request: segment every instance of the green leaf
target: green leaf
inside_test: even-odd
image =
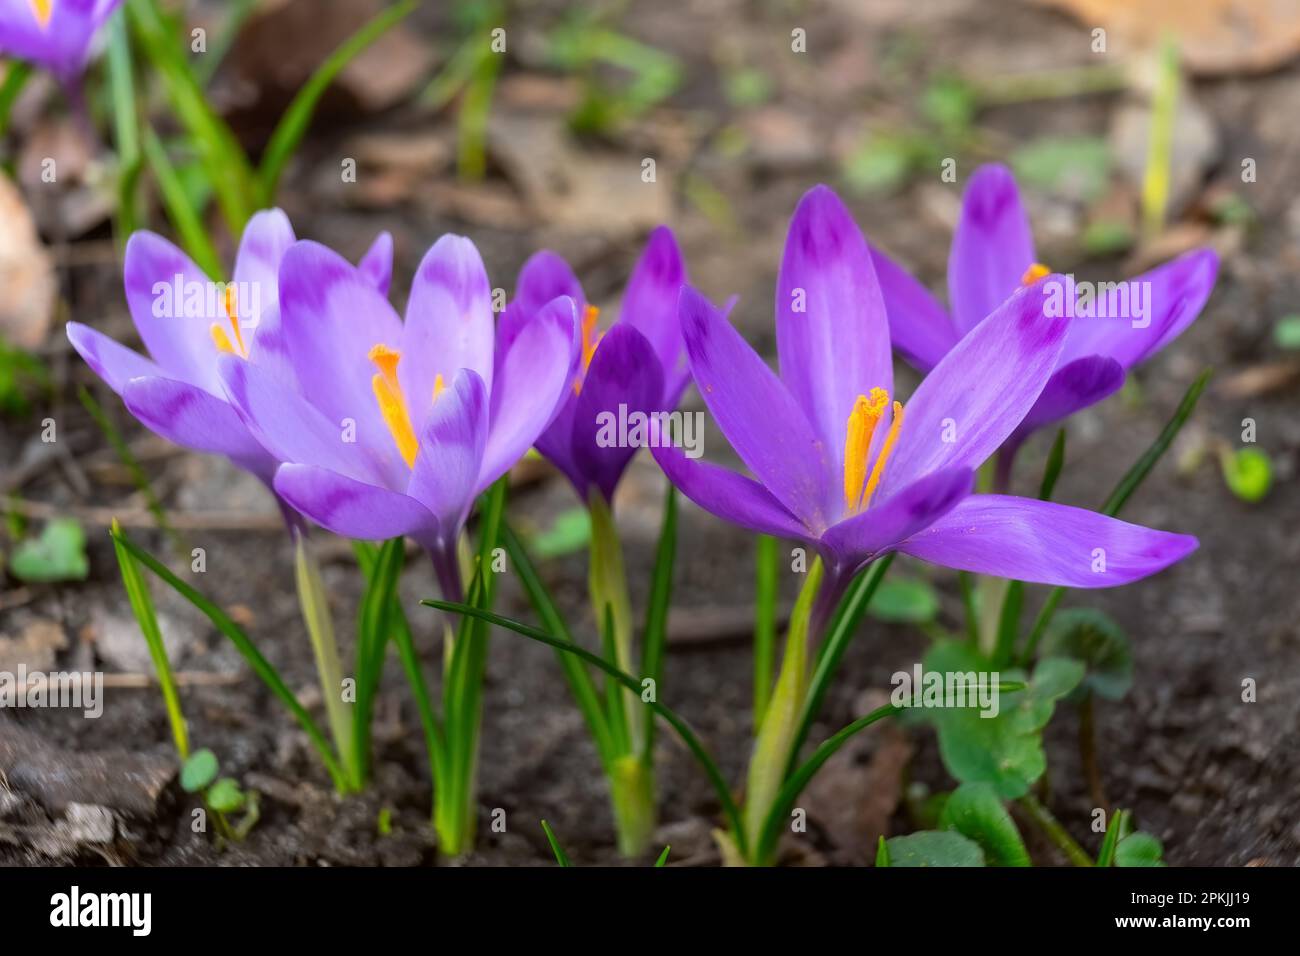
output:
[[[1118,843],[1126,835],[1128,811],[1116,809],[1111,816],[1096,863],[1097,867],[1110,867],[1115,865],[1115,855]]]
[[[298,147],[310,124],[320,98],[347,64],[385,33],[412,12],[417,6],[416,0],[402,0],[379,13],[339,46],[317,68],[296,95],[278,122],[264,152],[258,174],[261,190],[261,205],[273,206],[278,183],[284,168]]]
[[[666,845],[654,864],[654,868],[665,868],[668,861],[671,845]]]
[[[891,865],[888,847],[885,839],[882,834],[878,840],[877,852],[875,862],[876,867],[888,867]]]
[[[1137,238],[1135,230],[1126,222],[1109,219],[1100,219],[1090,222],[1085,228],[1081,240],[1084,251],[1090,256],[1101,257],[1117,255],[1127,251],[1135,244]]]
[[[979,845],[956,831],[922,831],[913,834],[891,838],[885,842],[890,867],[983,867],[985,863],[984,854]]]
[[[208,234],[200,212],[193,204],[182,181],[168,157],[164,147],[153,130],[146,126],[143,137],[144,152],[156,181],[169,217],[180,236],[182,244],[193,260],[211,279],[220,280],[224,272],[220,257]]]
[[[929,582],[918,578],[900,578],[896,576],[881,583],[868,607],[867,614],[878,620],[891,623],[923,624],[933,621],[938,614],[939,602],[936,591]]]
[[[55,582],[73,580],[83,580],[88,576],[89,566],[85,551],[85,534],[79,522],[71,518],[56,518],[47,523],[38,538],[22,540],[13,549],[10,562],[10,572],[20,580],[31,583]]]
[[[245,795],[235,780],[227,776],[218,780],[208,790],[206,794],[207,802],[212,809],[221,813],[232,813],[241,809],[245,803]]]
[[[209,748],[203,748],[194,752],[184,763],[181,769],[180,782],[183,790],[190,793],[198,792],[206,788],[216,779],[219,769],[218,759]]]
[[[767,535],[758,535],[756,539],[756,559],[755,635],[754,644],[752,724],[755,731],[761,724],[772,690],[777,630],[777,599],[780,558],[778,539]]]
[[[550,646],[571,655],[613,677],[634,693],[640,694],[640,684],[637,679],[621,671],[598,655],[569,641],[478,607],[470,605],[425,598],[421,603],[426,606],[464,615],[507,629],[530,639]],[[669,708],[655,699],[645,703],[670,724],[704,770],[720,801],[732,832],[743,838],[739,811],[718,766],[687,722]],[[517,541],[506,528],[506,542]]]
[[[1083,679],[1084,667],[1080,662],[1050,657],[1039,662],[1025,691],[998,692],[996,716],[982,716],[979,707],[930,708],[922,712],[938,729],[941,756],[949,772],[961,782],[983,782],[992,785],[1000,797],[1007,799],[1023,796],[1047,768],[1042,743],[1042,730],[1050,719],[1057,700],[1069,692]],[[937,643],[925,657],[923,672],[942,674],[988,673],[989,664],[969,645],[950,642]],[[1003,671],[999,677],[1014,680],[1022,678],[1022,671]]]
[[[1088,204],[1100,198],[1108,185],[1111,159],[1106,141],[1098,137],[1046,137],[1032,142],[1016,150],[1011,157],[1011,163],[1017,177],[1029,185],[1048,193]]]
[[[1127,636],[1115,621],[1102,611],[1089,608],[1071,608],[1059,613],[1045,634],[1041,650],[1044,657],[1067,658],[1081,662],[1087,669],[1082,685],[1104,699],[1117,700],[1123,697],[1131,687],[1133,675],[1133,657]]]
[[[850,188],[861,193],[892,191],[902,186],[916,164],[916,145],[910,135],[880,132],[869,135],[845,160],[842,173]]]
[[[948,136],[960,136],[966,132],[974,120],[977,104],[977,94],[974,88],[959,77],[951,75],[941,75],[932,80],[922,95],[921,109],[926,118],[940,127]]]
[[[548,529],[529,535],[527,539],[530,550],[537,559],[544,560],[578,552],[584,549],[590,540],[591,532],[590,514],[585,507],[578,506],[565,510],[557,516]]]
[[[1272,480],[1272,469],[1270,460],[1266,454],[1255,448],[1243,448],[1233,452],[1226,453],[1220,457],[1221,468],[1225,482],[1234,495],[1247,502],[1254,503],[1263,499],[1271,488]]]
[[[1300,315],[1288,315],[1278,320],[1273,327],[1273,338],[1278,347],[1287,350],[1295,350],[1300,349]]]
[[[553,853],[559,866],[565,868],[569,868],[573,865],[565,852],[559,843],[552,829],[546,820],[542,820],[541,825]]]
[[[945,804],[940,820],[942,826],[946,829],[954,830],[980,845],[991,866],[1026,867],[1031,865],[1030,858],[1013,820],[992,786],[985,783],[964,783],[951,794]]]
[[[666,493],[664,507],[642,637],[642,678],[653,680],[657,689],[662,679],[663,659],[666,646],[668,617],[672,594],[677,542],[677,506],[676,489],[669,483]],[[645,737],[641,758],[648,764],[653,762],[654,720],[646,720]]]
[[[1115,865],[1119,867],[1162,867],[1166,865],[1162,859],[1163,848],[1160,840],[1153,836],[1138,830],[1120,840],[1115,850]]]

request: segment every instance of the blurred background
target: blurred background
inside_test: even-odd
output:
[[[1201,537],[1192,559],[1138,586],[1088,596],[1127,632],[1134,678],[1126,696],[1098,711],[1096,735],[1104,794],[1162,840],[1171,864],[1295,864],[1300,851],[1293,801],[1300,784],[1300,497],[1294,481],[1300,444],[1300,193],[1300,5],[1259,0],[821,0],[700,0],[571,4],[491,1],[420,4],[341,68],[266,193],[304,236],[357,259],[381,229],[396,239],[395,303],[401,310],[413,268],[439,234],[461,232],[479,244],[493,284],[510,292],[526,255],[545,246],[569,258],[593,301],[610,317],[647,231],[663,222],[677,231],[693,282],[715,300],[740,295],[732,320],[764,354],[773,355],[772,295],[788,216],[805,189],[826,181],[848,201],[865,233],[941,294],[963,184],[980,162],[1005,162],[1018,176],[1043,262],[1087,280],[1122,279],[1197,246],[1212,245],[1223,259],[1218,285],[1201,319],[1106,402],[1071,419],[1060,501],[1094,508],[1155,436],[1202,368],[1216,370],[1206,398],[1124,518]],[[54,711],[0,714],[0,861],[213,862],[215,850],[190,836],[169,792],[170,744],[146,649],[122,592],[106,530],[113,517],[180,568],[194,546],[210,555],[202,586],[246,626],[310,707],[321,706],[293,592],[292,556],[273,503],[256,481],[218,458],[187,453],[142,430],[69,348],[61,327],[71,317],[136,345],[121,289],[120,247],[131,228],[149,227],[228,265],[235,245],[219,177],[149,37],[175,40],[203,98],[251,164],[277,152],[276,124],[319,65],[385,8],[378,0],[232,2],[128,4],[136,107],[150,133],[143,144],[122,141],[111,51],[86,76],[87,117],[68,109],[58,83],[37,72],[8,97],[0,197],[0,487],[4,512],[0,670],[100,669],[110,678],[106,714],[95,722]],[[380,703],[375,791],[343,803],[236,653],[189,607],[155,588],[166,639],[194,723],[263,798],[262,821],[223,862],[409,864],[429,861],[427,766],[400,675]],[[481,769],[483,807],[504,807],[517,825],[483,835],[473,862],[535,864],[549,859],[536,818],[551,820],[575,862],[614,862],[612,832],[596,757],[550,652],[502,634],[492,646]],[[697,726],[735,778],[747,760],[754,565],[752,539],[685,503],[663,697]],[[866,863],[878,837],[923,823],[928,794],[949,787],[932,735],[881,724],[837,756],[806,794],[810,831],[789,845],[786,860],[813,865]],[[957,622],[961,604],[950,575],[899,561],[827,703],[825,731],[883,702],[890,674],[918,661],[931,631]],[[557,472],[531,460],[517,470],[511,508],[576,623],[594,635],[585,597],[586,516]],[[714,864],[715,801],[684,749],[661,742],[662,834],[680,865]],[[644,602],[664,483],[651,458],[639,456],[617,499],[636,607]],[[1080,766],[1078,714],[1063,706],[1048,736],[1053,809],[1076,833],[1087,833],[1094,799]],[[341,621],[355,614],[359,578],[346,542],[328,550],[327,583]],[[103,805],[120,824],[108,841],[57,818],[69,801]],[[1050,434],[1022,453],[1018,490],[1036,489]],[[414,560],[403,585],[415,601],[434,588],[427,566]],[[705,457],[736,462],[710,423]],[[531,621],[524,597],[507,586],[504,612]],[[6,799],[5,777],[47,781]],[[389,838],[373,840],[375,813],[389,810]],[[1242,679],[1257,680],[1258,702],[1242,703]],[[431,620],[418,637],[435,654]],[[899,364],[904,395],[917,379]],[[185,232],[185,209],[204,227]]]

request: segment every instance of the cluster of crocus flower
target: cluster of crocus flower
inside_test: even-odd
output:
[[[99,29],[121,4],[122,0],[0,0],[0,55],[17,57],[47,69],[67,86],[71,86],[81,75],[92,52],[92,44]]]
[[[223,454],[267,483],[299,540],[307,519],[343,536],[369,540],[411,537],[429,553],[445,599],[464,601],[458,545],[475,499],[534,446],[557,466],[592,516],[592,599],[600,631],[612,627],[612,665],[633,673],[631,617],[611,499],[636,447],[612,447],[598,437],[598,419],[620,408],[650,414],[673,409],[692,378],[721,432],[753,477],[689,457],[656,434],[653,455],[673,485],[699,506],[747,529],[800,542],[820,556],[756,745],[748,789],[751,827],[760,824],[795,742],[790,722],[805,692],[807,655],[854,576],[894,551],[984,576],[1083,588],[1108,587],[1142,579],[1187,556],[1197,541],[1066,505],[974,490],[976,473],[993,455],[1010,455],[1027,432],[1113,392],[1128,368],[1171,340],[1196,316],[1214,280],[1213,255],[1196,253],[1137,279],[1155,286],[1153,319],[1140,329],[1120,323],[1090,325],[1047,307],[1054,277],[1037,265],[1013,182],[996,167],[978,173],[968,191],[951,267],[952,318],[898,266],[870,247],[839,198],[823,185],[803,196],[790,225],[776,293],[778,372],[773,372],[710,301],[687,283],[685,263],[670,230],[656,229],[630,276],[616,321],[604,332],[575,274],[555,253],[539,252],[523,266],[514,299],[497,322],[485,264],[469,239],[447,234],[430,247],[414,276],[404,319],[388,303],[392,242],[383,235],[356,267],[319,243],[298,240],[278,209],[256,215],[243,235],[231,283],[218,296],[180,293],[212,284],[180,250],[151,233],[131,237],[124,266],[127,301],[149,359],[76,322],[67,327],[73,346],[147,427],[189,448]],[[634,853],[650,838],[655,802],[644,720],[632,694],[624,708],[626,745],[609,777],[622,846]],[[892,347],[927,374],[906,403],[894,390]]]

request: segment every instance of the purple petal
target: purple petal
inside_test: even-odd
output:
[[[1094,298],[1091,315],[1075,314],[1063,355],[1067,360],[1093,354],[1110,356],[1127,369],[1145,360],[1172,341],[1197,318],[1211,293],[1217,276],[1218,260],[1216,253],[1208,248],[1187,253],[1108,292],[1098,289]],[[1062,289],[1063,298],[1072,292],[1072,285]]]
[[[663,225],[651,231],[644,250],[631,273],[619,310],[618,323],[630,325],[642,334],[650,344],[666,377],[678,380],[684,370],[681,330],[677,315],[677,305],[681,288],[687,280],[685,263],[672,231]]]
[[[668,447],[652,447],[652,454],[673,485],[698,506],[723,519],[750,530],[785,538],[808,541],[815,540],[809,530],[758,482],[702,460],[688,458],[681,448]]]
[[[1019,288],[1024,274],[1035,261],[1033,238],[1014,178],[1008,168],[998,165],[985,165],[974,173],[963,197],[961,214],[951,247],[948,269],[948,288],[954,323],[961,334],[969,332]]]
[[[456,376],[451,385],[434,403],[421,429],[419,449],[406,493],[426,507],[438,521],[441,538],[452,541],[466,519],[480,485],[478,481],[488,434],[488,400],[484,382],[473,370],[463,369]]]
[[[971,492],[974,474],[969,467],[953,467],[934,472],[905,487],[888,499],[831,527],[822,537],[822,543],[840,567],[854,570],[928,527],[951,510]]]
[[[648,416],[663,409],[663,376],[659,361],[649,341],[637,330],[620,322],[611,328],[601,341],[585,377],[573,416],[572,446],[575,469],[582,477],[583,484],[577,486],[578,493],[585,501],[590,485],[595,485],[608,500],[612,500],[615,486],[641,444],[618,444],[617,438],[630,437],[638,419],[643,420],[646,444],[653,439]],[[621,422],[628,422],[628,436],[619,435]]]
[[[134,378],[163,376],[163,372],[153,361],[122,345],[102,333],[81,323],[69,322],[66,327],[66,334],[73,347],[94,372],[116,393],[121,394],[128,381]]]
[[[177,444],[194,450],[225,455],[261,477],[269,478],[275,462],[248,430],[234,408],[223,399],[188,383],[159,377],[131,379],[121,392],[124,403],[133,416],[152,431]]]
[[[367,483],[403,487],[407,478],[406,468],[392,468],[392,456],[377,457],[366,445],[346,441],[347,431],[329,420],[298,393],[261,368],[234,356],[226,355],[218,362],[226,394],[244,423],[262,447],[279,462],[317,465]]]
[[[703,296],[687,285],[682,291],[679,309],[683,334],[693,376],[702,397],[718,425],[739,456],[775,498],[813,530],[825,529],[830,514],[838,514],[839,472],[832,472],[836,458],[816,433],[799,404],[781,381],[736,331]]]
[[[1033,431],[1063,419],[1082,409],[1102,401],[1121,387],[1125,378],[1124,369],[1113,359],[1101,356],[1090,356],[1065,363],[1054,372],[1032,408],[1005,444],[1004,449],[1011,452]]]
[[[407,495],[364,483],[313,465],[284,464],[276,471],[274,482],[275,491],[294,509],[332,532],[346,537],[365,540],[384,540],[409,534],[425,543],[436,539],[438,532],[437,520],[422,504]]]
[[[562,402],[570,395],[576,343],[574,333],[577,317],[573,300],[561,297],[544,306],[520,332],[500,362],[500,374],[491,391],[491,425],[478,484],[483,488],[502,475],[520,459],[554,420]]]
[[[426,254],[413,280],[401,345],[403,356],[398,375],[414,421],[422,421],[431,406],[437,375],[442,375],[444,383],[450,383],[462,367],[477,372],[491,394],[493,375],[494,316],[491,305],[491,291],[484,264],[474,244],[467,238],[450,234],[442,236]]]
[[[279,310],[279,268],[285,254],[296,240],[289,218],[279,208],[257,212],[249,221],[242,235],[232,276],[236,286],[235,304],[241,327],[247,340],[250,336],[249,330],[258,330],[264,317]]]
[[[573,435],[578,396],[569,391],[552,421],[533,444],[539,452],[566,476],[576,489],[583,489],[588,484],[575,462]]]
[[[895,450],[884,471],[880,493],[887,495],[936,469],[961,466],[977,469],[1003,442],[1031,409],[1055,368],[1070,320],[1045,316],[1041,284],[1021,289],[957,344],[921,384],[906,407]]]
[[[388,302],[352,264],[322,245],[301,240],[286,253],[281,270],[281,330],[275,348],[291,366],[302,396],[340,429],[350,420],[356,423],[356,439],[375,453],[398,461],[392,437],[380,411],[371,382],[378,369],[367,356],[376,343],[396,348],[402,339],[402,323]],[[268,349],[268,343],[259,340],[259,352]],[[254,355],[255,364],[262,364],[262,356]]]
[[[997,495],[976,495],[967,498],[929,528],[905,542],[898,550],[938,565],[1015,580],[1080,588],[1110,587],[1128,583],[1156,573],[1190,554],[1198,545],[1194,537],[1150,529],[1082,509],[1039,500]]]
[[[374,285],[381,295],[387,297],[390,290],[393,260],[393,240],[391,234],[386,231],[379,234],[358,264],[358,268]]]
[[[911,365],[923,373],[930,371],[958,341],[959,336],[947,312],[925,287],[885,254],[872,247],[872,260],[881,288],[889,323],[889,330],[892,347]]]
[[[0,53],[16,56],[45,66],[65,82],[71,82],[82,72],[91,51],[91,45],[95,32],[120,4],[121,0],[57,0],[52,4],[49,22],[42,27],[37,20],[32,3],[21,0],[9,0],[0,5]]]
[[[776,329],[781,378],[822,440],[827,470],[837,476],[842,473],[846,426],[857,397],[876,387],[892,392],[892,368],[888,325],[884,303],[867,244],[844,204],[828,187],[818,186],[806,193],[796,209],[789,228],[776,293]],[[794,504],[773,487],[773,491],[792,508]]]
[[[125,252],[124,281],[129,310],[135,325],[150,355],[167,376],[197,385],[215,394],[221,391],[216,371],[216,359],[219,353],[212,337],[211,326],[218,322],[228,332],[229,321],[208,277],[190,258],[170,242],[151,232],[137,231],[128,241]]]

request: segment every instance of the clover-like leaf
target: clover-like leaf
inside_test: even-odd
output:
[[[1133,675],[1133,657],[1127,636],[1115,621],[1102,611],[1088,608],[1072,608],[1058,613],[1044,636],[1041,652],[1044,658],[1053,657],[1069,658],[1083,663],[1086,669],[1082,685],[1105,699],[1116,700],[1122,698],[1131,687]]]
[[[1014,822],[994,788],[989,783],[964,783],[947,798],[940,820],[942,827],[958,832],[980,845],[990,865],[999,866],[1026,867],[1031,865],[1030,858]]]
[[[1163,848],[1160,840],[1148,833],[1137,831],[1120,840],[1115,850],[1115,867],[1162,867],[1166,865],[1162,859]]]
[[[884,856],[889,867],[983,867],[985,863],[984,854],[978,844],[955,831],[921,831],[913,834],[891,838],[885,842],[886,852]],[[878,852],[878,865],[881,856]]]
[[[206,789],[216,779],[219,768],[217,757],[210,749],[204,748],[191,754],[182,767],[180,781],[183,790],[192,793]]]
[[[245,795],[235,780],[224,776],[211,786],[206,793],[207,801],[211,808],[215,811],[223,813],[232,813],[241,809],[245,803]]]
[[[80,524],[72,518],[57,518],[47,523],[38,537],[20,542],[13,550],[10,562],[10,571],[18,579],[28,582],[51,582],[86,579],[89,571],[85,548],[85,534]]]

